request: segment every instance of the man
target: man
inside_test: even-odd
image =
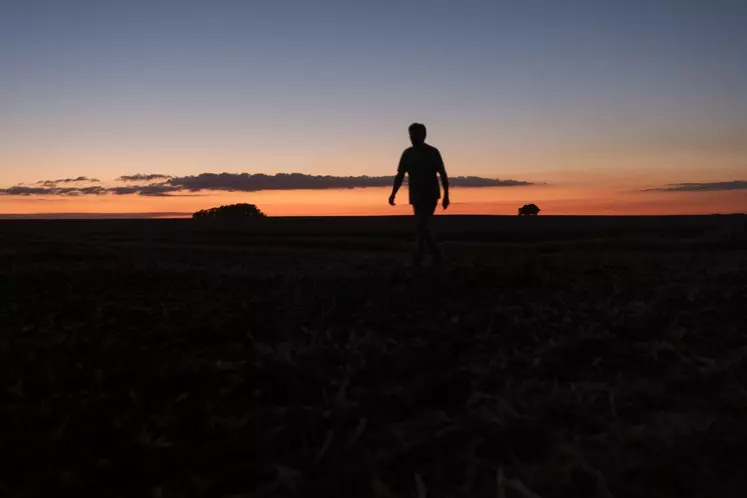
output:
[[[414,123],[409,128],[409,133],[412,146],[404,151],[401,157],[391,196],[389,200],[390,205],[395,205],[395,197],[402,183],[405,174],[408,173],[409,195],[409,202],[413,206],[417,230],[417,248],[412,264],[416,266],[421,263],[425,245],[430,251],[435,265],[439,264],[441,260],[441,254],[430,230],[430,223],[441,195],[437,174],[440,175],[444,191],[443,202],[443,209],[447,209],[450,203],[448,179],[440,152],[436,148],[425,143],[426,135],[426,127],[419,123]]]

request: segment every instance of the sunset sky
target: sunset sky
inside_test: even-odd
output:
[[[206,187],[189,191],[183,184],[204,179],[203,173],[295,173],[349,177],[393,176],[402,150],[408,146],[407,125],[416,121],[427,124],[430,143],[440,149],[450,175],[521,181],[531,185],[454,188],[450,213],[513,214],[522,203],[536,202],[546,214],[666,214],[747,212],[747,7],[745,0],[684,1],[680,0],[482,0],[314,0],[147,0],[0,0],[0,213],[182,213],[233,202],[254,202],[271,215],[407,213],[406,192],[399,195],[396,209],[387,205],[388,188],[244,191],[226,183],[219,192]],[[170,187],[164,192],[114,193],[117,186],[147,186],[154,182]],[[116,178],[137,174],[161,174],[171,178],[125,182]],[[83,177],[100,181],[56,182]]]

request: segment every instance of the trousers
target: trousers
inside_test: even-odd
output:
[[[438,199],[432,199],[434,200],[422,201],[413,204],[414,215],[415,219],[417,238],[417,245],[415,259],[419,262],[422,258],[424,249],[428,249],[436,260],[439,260],[441,255],[430,228],[431,222],[433,218],[438,201]]]

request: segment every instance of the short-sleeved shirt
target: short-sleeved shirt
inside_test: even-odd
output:
[[[422,145],[410,147],[403,152],[399,163],[398,172],[406,172],[408,176],[409,200],[411,205],[436,201],[440,198],[440,187],[437,174],[444,171],[444,165],[439,150],[427,144]]]

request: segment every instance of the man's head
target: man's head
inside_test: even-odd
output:
[[[414,146],[421,145],[425,142],[426,134],[426,128],[424,124],[418,123],[414,123],[409,126],[409,133],[411,142]]]

